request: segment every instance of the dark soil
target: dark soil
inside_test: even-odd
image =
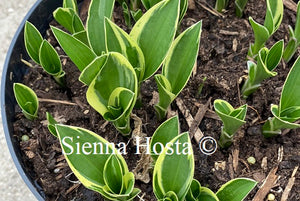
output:
[[[216,16],[202,7],[202,5],[214,7],[214,0],[205,1],[195,0],[196,9],[189,9],[181,25],[182,30],[199,20],[203,20],[203,28],[199,56],[197,62],[197,73],[193,76],[179,96],[194,117],[200,105],[206,103],[211,96],[212,100],[209,108],[210,114],[213,109],[211,104],[215,99],[220,98],[228,101],[235,107],[247,103],[249,107],[246,119],[247,123],[243,126],[237,134],[233,145],[227,149],[218,149],[213,155],[208,156],[199,151],[197,142],[193,141],[195,160],[195,177],[203,186],[207,186],[215,192],[225,183],[231,179],[239,177],[246,177],[254,179],[260,183],[251,193],[246,200],[251,200],[272,168],[278,166],[277,174],[280,178],[271,190],[279,201],[295,167],[300,164],[300,139],[299,130],[290,130],[287,134],[270,139],[265,139],[261,134],[261,127],[266,119],[270,116],[270,103],[278,104],[282,87],[288,72],[296,58],[296,56],[287,64],[283,62],[276,69],[278,75],[263,82],[261,88],[246,100],[240,98],[239,90],[247,72],[246,57],[249,45],[254,39],[253,33],[247,19],[249,15],[262,24],[265,14],[265,0],[249,0],[243,18],[236,18],[234,11],[234,2],[230,1],[228,9],[223,13],[224,17]],[[140,155],[135,155],[135,147],[131,139],[124,137],[118,133],[111,123],[106,124],[105,120],[88,105],[85,96],[86,88],[78,79],[80,72],[67,57],[61,56],[63,68],[66,72],[67,88],[63,89],[58,86],[52,78],[39,67],[29,69],[24,79],[24,83],[33,89],[41,99],[62,100],[75,104],[61,104],[54,101],[50,102],[40,101],[39,116],[35,121],[30,121],[24,118],[19,108],[16,107],[16,117],[14,125],[15,137],[19,139],[21,148],[23,152],[23,161],[30,175],[36,180],[37,185],[42,188],[47,200],[103,200],[99,194],[89,190],[79,184],[69,168],[61,152],[59,141],[48,132],[45,114],[47,111],[59,119],[61,123],[86,128],[100,135],[109,141],[118,143],[130,141],[128,148],[128,154],[123,156],[128,164],[130,171],[134,170],[140,159]],[[156,118],[151,101],[153,97],[153,92],[158,90],[154,81],[150,79],[141,86],[143,107],[133,111],[142,121],[142,130],[147,136],[151,136],[160,123]],[[294,26],[297,14],[285,8],[284,19],[279,29],[270,39],[267,44],[268,48],[280,39],[288,40],[288,25]],[[214,118],[214,115],[206,115],[199,126],[204,135],[218,139],[222,123]],[[135,185],[143,191],[139,195],[145,200],[156,200],[152,191],[152,182],[147,183],[137,180]],[[300,200],[300,176],[298,172],[288,200],[293,201]],[[178,112],[182,131],[189,131],[188,124],[174,101],[171,106],[172,110]],[[117,6],[114,15],[114,20],[119,24],[124,24],[121,9]],[[65,55],[49,32],[48,38],[58,51],[60,55]],[[237,168],[233,167],[233,153],[239,152]],[[246,161],[249,156],[255,156],[257,163],[250,166]],[[26,134],[30,137],[30,141],[22,142],[21,137]],[[278,163],[278,155],[280,148],[283,152],[283,157]],[[200,84],[204,84],[201,93],[197,93]],[[262,167],[263,158],[267,158],[267,164]],[[204,76],[208,79],[203,83]],[[223,169],[219,166],[223,162]]]

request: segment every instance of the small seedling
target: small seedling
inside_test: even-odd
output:
[[[37,116],[39,104],[37,95],[35,93],[32,89],[23,84],[19,83],[14,83],[13,87],[14,95],[17,101],[17,102],[21,109],[25,117],[30,120],[33,120],[38,117]]]
[[[141,2],[141,0],[117,0],[120,5],[122,6],[123,10],[123,14],[125,21],[125,25],[126,23],[127,27],[131,28],[132,25],[131,20],[133,17],[134,21],[138,21],[141,17],[143,14],[140,8]]]
[[[155,109],[159,120],[161,120],[166,117],[167,110],[169,106],[182,90],[187,83],[191,75],[198,53],[199,48],[201,31],[202,23],[198,21],[198,23],[189,28],[177,37],[173,43],[164,63],[162,69],[162,74],[155,75],[155,80],[158,86],[159,96],[159,102],[155,105]]]
[[[127,165],[124,159],[110,143],[98,135],[88,130],[82,128],[56,124],[58,125],[55,125],[57,134],[65,157],[69,166],[75,175],[85,187],[97,192],[107,199],[116,201],[131,200],[141,191],[134,187],[135,180],[133,172],[129,172]],[[103,146],[99,146],[100,143]],[[83,147],[77,147],[81,145]]]
[[[279,106],[272,104],[271,107],[271,111],[274,117],[269,117],[265,124],[264,124],[262,128],[264,137],[268,137],[272,137],[281,134],[281,129],[285,128],[292,129],[299,128],[300,124],[294,123],[296,121],[300,118],[300,95],[299,91],[300,83],[300,58],[299,56],[291,69],[285,81],[281,94]]]
[[[298,2],[297,7],[297,14],[296,21],[295,30],[290,26],[289,25],[290,38],[288,43],[286,47],[284,52],[283,57],[286,62],[289,62],[291,58],[292,58],[295,53],[297,49],[300,45],[300,2]]]
[[[226,10],[227,5],[228,7],[229,0],[216,0],[215,8],[218,12],[222,12],[225,8]]]
[[[232,144],[233,138],[234,135],[239,128],[245,123],[245,119],[247,110],[247,105],[240,106],[239,108],[235,109],[226,101],[219,99],[218,99],[214,101],[214,108],[216,112],[221,119],[223,123],[223,124],[220,137],[219,142],[220,147],[225,148],[226,148]]]
[[[235,6],[236,12],[236,16],[241,17],[243,16],[243,12],[245,8],[248,1],[249,0],[235,0]]]
[[[276,32],[280,25],[283,17],[283,1],[281,0],[266,0],[267,9],[265,18],[264,25],[262,25],[254,21],[252,17],[248,17],[253,30],[255,41],[254,39],[254,44],[250,44],[248,55],[249,56],[255,58],[258,53],[260,49],[264,46],[266,41],[267,41],[274,32]]]
[[[65,82],[64,77],[65,73],[62,69],[61,61],[60,60],[59,56],[56,51],[48,41],[44,40],[43,39],[40,33],[34,25],[27,21],[25,24],[24,36],[25,46],[28,53],[32,60],[38,64],[40,64],[47,73],[53,76],[56,81],[59,85],[64,86]]]
[[[265,47],[260,50],[256,59],[257,59],[257,64],[251,61],[247,61],[248,69],[248,77],[244,84],[243,85],[241,91],[243,98],[247,98],[248,96],[254,92],[261,86],[261,82],[266,79],[277,75],[277,72],[272,71],[277,67],[277,66],[280,62],[283,52],[284,45],[283,40],[282,40],[275,43],[269,51],[266,47]]]

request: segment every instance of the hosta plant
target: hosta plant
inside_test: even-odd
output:
[[[248,17],[254,33],[254,43],[250,45],[249,49],[248,54],[250,57],[256,57],[256,56],[261,48],[265,45],[265,43],[270,37],[279,27],[282,21],[283,15],[283,1],[281,0],[266,0],[266,5],[267,7],[264,25],[262,25],[254,21],[252,17]]]
[[[36,28],[34,25],[27,21],[25,24],[24,33],[24,37],[25,47],[29,56],[30,56],[33,61],[42,66],[45,71],[49,74],[53,76],[57,83],[64,87],[65,83],[64,77],[65,73],[62,69],[60,58],[56,51],[48,41],[43,39],[40,33]]]
[[[153,189],[154,193],[158,200],[182,201],[184,200],[193,179],[194,171],[194,158],[191,144],[188,132],[178,135],[169,142],[158,157],[154,167],[153,176]]]
[[[96,58],[90,65],[85,68],[80,77],[80,80],[90,84],[89,85],[86,95],[88,103],[107,120],[112,122],[114,125],[122,134],[127,135],[130,133],[130,115],[136,101],[138,89],[138,81],[134,69],[126,58],[122,54],[115,52],[111,52]]]
[[[225,200],[236,201],[242,201],[255,186],[256,182],[250,179],[242,178],[232,180],[223,185],[216,194],[206,187],[202,187],[196,179],[193,179],[194,167],[194,160],[191,142],[190,142],[188,133],[179,134],[180,132],[178,116],[174,116],[163,123],[157,128],[150,142],[151,151],[151,155],[155,162],[155,165],[153,175],[153,190],[158,200],[183,201],[200,201],[204,200],[221,201]]]
[[[65,157],[69,166],[75,175],[85,187],[100,193],[104,197],[109,200],[121,201],[134,199],[140,191],[140,190],[134,187],[135,180],[132,172],[129,172],[127,165],[124,159],[112,145],[112,144],[107,141],[98,135],[88,130],[82,128],[56,124],[56,131]]]
[[[198,23],[189,28],[178,36],[173,43],[165,60],[162,69],[162,74],[155,75],[155,80],[158,86],[159,96],[159,102],[155,105],[155,109],[157,113],[158,119],[162,120],[166,116],[167,110],[169,106],[172,102],[178,95],[184,87],[188,81],[190,77],[195,63],[197,58],[199,48],[201,31],[201,27],[202,23],[198,21]]]
[[[30,88],[23,84],[19,83],[14,83],[13,87],[14,95],[18,104],[20,107],[25,117],[30,120],[35,120],[33,119],[37,118],[38,108],[39,105],[38,98],[35,92]]]
[[[229,0],[216,0],[215,7],[215,8],[218,12],[222,12],[225,8],[226,9],[227,6],[229,2]]]
[[[243,97],[246,98],[251,94],[257,90],[261,85],[261,82],[266,79],[277,75],[278,74],[274,70],[280,62],[283,54],[284,46],[283,40],[282,40],[276,43],[272,46],[270,50],[269,50],[265,47],[260,50],[257,57],[256,56],[257,63],[256,65],[253,61],[249,61],[247,62],[248,68],[248,77],[244,84],[243,85],[241,91]]]
[[[297,7],[297,15],[296,19],[295,30],[290,26],[289,27],[290,36],[289,41],[285,48],[284,52],[283,57],[286,62],[289,62],[291,58],[292,58],[295,53],[297,49],[300,45],[300,2],[298,2]]]
[[[235,8],[236,14],[238,17],[242,17],[243,16],[243,12],[245,8],[248,1],[249,0],[235,0]]]
[[[172,44],[177,28],[179,13],[179,1],[175,0],[165,0],[158,3],[146,12],[136,23],[129,35],[121,29],[110,20],[113,7],[115,1],[98,1],[92,0],[89,10],[86,29],[88,44],[79,38],[65,32],[55,27],[51,27],[54,35],[62,48],[82,73],[79,79],[85,84],[89,86],[87,97],[89,104],[93,107],[107,120],[111,121],[119,131],[125,135],[130,134],[130,124],[129,117],[138,95],[139,87],[140,82],[152,76],[158,69],[165,58]],[[114,67],[107,67],[112,64]]]
[[[221,119],[223,123],[223,124],[220,137],[219,142],[220,147],[225,148],[231,145],[233,140],[234,135],[239,128],[245,123],[245,119],[247,111],[247,105],[244,105],[239,107],[235,109],[226,101],[219,99],[218,99],[214,101],[214,108],[217,114]]]
[[[280,130],[286,128],[291,129],[299,128],[300,124],[294,123],[296,121],[300,119],[300,95],[299,91],[300,83],[300,58],[299,56],[291,69],[287,77],[282,89],[279,106],[272,104],[271,107],[271,111],[274,117],[268,119],[262,128],[264,137],[270,137],[282,134]]]

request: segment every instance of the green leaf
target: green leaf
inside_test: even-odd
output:
[[[106,185],[110,190],[111,191],[116,194],[120,194],[122,190],[123,180],[123,175],[124,173],[122,171],[121,165],[118,158],[113,154],[108,158],[108,159],[105,164],[103,172],[104,172],[104,180]]]
[[[300,126],[300,124],[292,123],[298,117],[290,118],[291,117],[287,118],[286,116],[290,116],[287,112],[288,109],[284,111],[284,117],[281,117],[279,113],[279,109],[277,105],[273,105],[272,103],[271,107],[271,111],[274,117],[273,118],[269,118],[263,126],[262,129],[264,137],[268,138],[271,137],[282,134],[281,133],[281,129],[285,129],[284,128],[288,129],[292,129],[299,128]],[[299,120],[299,115],[298,118]]]
[[[78,68],[81,71],[87,66],[96,58],[96,54],[86,45],[82,42],[74,37],[55,27],[51,27],[55,37],[58,41],[60,45],[66,53]]]
[[[216,99],[214,102],[214,107],[217,114],[221,119],[223,123],[223,126],[221,131],[221,135],[219,140],[219,144],[221,148],[225,148],[229,147],[232,143],[234,134],[245,122],[244,120],[246,115],[247,109],[247,105],[240,106],[239,108],[235,109],[226,101],[220,99]]]
[[[105,17],[111,19],[115,0],[91,0],[91,1],[88,13],[87,26],[87,32],[90,45],[95,53],[99,56],[101,55],[103,51],[106,51],[105,40],[105,28],[104,21]]]
[[[235,109],[226,101],[220,99],[216,99],[214,102],[214,107],[216,112],[221,119],[224,125],[224,129],[229,135],[233,135],[245,122],[244,120],[246,115],[247,109],[247,105],[244,105],[236,109]],[[238,111],[238,113],[235,112]]]
[[[29,56],[30,56],[32,60],[38,64],[40,63],[39,56],[39,50],[42,43],[43,39],[40,33],[33,24],[27,21],[26,20],[24,31],[24,37],[25,47]]]
[[[73,14],[72,24],[73,28],[73,32],[76,33],[80,32],[85,31],[85,27],[84,27],[83,23],[80,18],[76,13],[74,16]]]
[[[122,4],[123,14],[125,23],[127,27],[131,28],[132,24],[131,26],[131,16],[129,7],[128,7],[126,2],[124,1]]]
[[[49,112],[46,112],[46,117],[48,122],[48,126],[47,126],[50,133],[56,137],[58,137],[56,130],[55,125],[58,124],[58,123]]]
[[[54,76],[58,76],[62,74],[62,67],[61,63],[60,58],[56,51],[48,41],[44,40],[43,41],[41,45],[39,53],[40,63],[44,70],[49,74]]]
[[[291,69],[285,81],[282,91],[280,100],[280,104],[279,109],[280,113],[286,109],[292,107],[296,106],[300,106],[300,93],[299,89],[300,85],[300,57],[298,57]]]
[[[159,75],[155,75],[155,80],[157,84],[158,88],[159,96],[159,101],[155,106],[156,113],[159,120],[161,120],[165,118],[167,111],[167,110],[169,106],[176,97],[175,94],[172,93],[172,89],[171,85],[166,77],[163,75],[157,74]]]
[[[197,58],[199,49],[201,32],[202,23],[201,21],[190,27],[185,31],[178,36],[173,43],[169,51],[163,66],[162,70],[162,74],[167,78],[170,83],[172,88],[171,92],[177,96],[181,91],[184,87],[188,81],[190,77],[195,63]]]
[[[294,32],[298,42],[299,40],[300,42],[300,2],[298,2],[297,5],[297,15],[296,19],[295,30]]]
[[[281,0],[266,0],[267,8],[265,20],[265,25],[269,32],[271,36],[279,27],[281,23],[283,16],[283,1]]]
[[[75,11],[73,9],[69,8],[60,8],[62,7],[58,8],[53,12],[53,16],[56,21],[65,28],[71,33],[73,34],[74,33],[73,24],[73,16],[75,15]]]
[[[281,40],[277,42],[271,47],[271,48],[268,53],[266,57],[266,61],[265,63],[267,68],[271,71],[275,69],[280,62],[283,54],[284,46],[284,42],[285,41]]]
[[[30,120],[35,120],[33,119],[37,118],[38,108],[39,105],[37,96],[33,90],[25,85],[20,83],[14,83],[13,87],[14,95],[18,104],[22,110],[22,111],[26,118]]]
[[[80,75],[79,79],[80,81],[88,86],[89,86],[94,79],[100,71],[106,62],[108,57],[109,56],[105,54],[99,57],[95,57],[97,58],[91,62],[82,72]]]
[[[236,14],[237,16],[241,18],[243,16],[243,12],[246,5],[248,1],[249,0],[235,0]]]
[[[145,67],[145,62],[143,53],[136,42],[124,31],[111,21],[107,18],[105,18],[106,41],[107,47],[107,51],[110,52],[118,52],[125,56],[131,64],[135,70],[136,73],[139,80],[140,81],[142,81],[144,73]]]
[[[89,86],[87,93],[87,99],[90,105],[106,119],[113,122],[117,128],[122,132],[121,126],[128,127],[129,125],[128,118],[134,106],[136,100],[137,92],[137,80],[136,75],[132,66],[124,56],[119,53],[115,52],[109,53],[106,62],[96,77]],[[112,114],[110,109],[112,109],[107,106],[117,107],[115,106],[121,107],[122,113],[119,117]],[[115,100],[117,97],[118,105],[111,105],[111,100]],[[131,94],[131,98],[128,98],[130,95]]]
[[[56,124],[56,129],[63,152],[69,166],[75,175],[80,181],[84,186],[90,189],[98,191],[102,189],[106,184],[104,178],[104,169],[106,162],[113,153],[118,159],[121,164],[123,172],[129,172],[125,161],[121,155],[117,154],[117,150],[107,141],[103,138],[96,134],[88,130],[82,128],[70,126]],[[77,149],[77,145],[79,145],[79,149]]]
[[[195,179],[193,179],[193,180],[190,187],[185,199],[187,200],[185,201],[198,201],[201,194],[201,186],[199,182]]]
[[[143,15],[143,11],[142,13],[141,9],[140,9],[136,11],[130,11],[131,13],[132,18],[133,16],[134,21],[138,21]]]
[[[74,34],[73,33],[73,37],[75,37],[77,39],[82,42],[89,47],[89,44],[87,36],[87,32],[84,30],[79,32],[78,32]]]
[[[145,59],[145,71],[144,76],[142,80],[146,79],[153,75],[158,69],[166,56],[174,38],[177,28],[177,24],[179,13],[179,0],[164,0],[154,6],[149,10],[137,21],[130,34],[130,35],[137,43],[141,49],[144,55]]]
[[[254,34],[255,41],[253,45],[252,43],[249,50],[251,51],[247,54],[250,56],[255,56],[264,45],[266,41],[267,41],[270,36],[271,35],[266,27],[254,21],[252,17],[249,17],[249,20],[253,30]]]
[[[273,77],[277,75],[277,72],[273,71],[277,66],[279,64],[283,54],[283,50],[284,46],[283,41],[282,39],[274,44],[270,50],[269,50],[265,47],[260,50],[256,59],[257,59],[257,65],[251,61],[247,61],[248,67],[248,69],[249,73],[248,78],[244,84],[241,91],[243,95],[243,97],[247,98],[250,94],[254,92],[259,88],[262,81],[268,78]]]
[[[286,47],[283,54],[283,59],[287,62],[291,61],[290,60],[293,56],[297,50],[298,46],[298,42],[296,38],[290,38],[290,39],[287,45],[286,46]]]
[[[205,201],[203,200],[208,201],[219,201],[219,200],[215,193],[210,190],[210,189],[205,187],[201,187],[201,193],[199,197],[198,196],[198,200]]]
[[[158,158],[155,165],[153,175],[153,189],[155,194],[158,199],[162,199],[165,197],[161,197],[162,193],[164,195],[170,191],[173,191],[177,196],[179,201],[183,201],[189,189],[189,187],[193,179],[194,171],[194,158],[190,140],[189,138],[189,134],[186,132],[174,138],[164,149],[162,154]],[[185,155],[183,149],[188,149],[188,153],[187,151]],[[173,151],[175,152],[171,154],[169,149],[175,150]],[[177,147],[178,142],[180,144]]]
[[[245,178],[239,178],[231,180],[225,184],[220,188],[216,194],[219,199],[219,201],[243,201],[253,188],[256,186],[257,182],[251,179]]]
[[[78,12],[78,8],[77,1],[75,0],[63,0],[63,8],[68,8],[73,9],[77,14]]]
[[[156,161],[159,155],[163,150],[160,144],[164,146],[165,148],[166,144],[179,135],[179,125],[178,116],[175,116],[167,120],[158,127],[154,133],[150,142],[151,152],[151,157]],[[152,150],[155,149],[156,153]]]

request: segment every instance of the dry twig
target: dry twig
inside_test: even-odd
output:
[[[276,174],[278,167],[274,167],[269,173],[262,186],[258,191],[252,201],[260,201],[264,200],[264,199],[267,195],[271,189],[275,184],[277,180],[278,176]]]
[[[285,7],[286,7],[291,10],[295,12],[297,12],[297,6],[295,2],[291,0],[284,0],[283,2]]]
[[[193,121],[190,127],[189,131],[190,135],[194,136],[197,142],[199,140],[199,142],[201,138],[199,139],[197,139],[198,136],[195,136],[195,134],[201,122],[204,117],[205,114],[208,109],[209,106],[211,102],[211,96],[208,101],[207,101],[205,105],[201,105],[203,106],[201,108],[200,106]]]
[[[188,125],[190,126],[188,127],[191,127],[193,122],[194,122],[194,119],[187,108],[184,104],[182,100],[183,99],[177,98],[176,101],[176,103],[179,109],[184,116]],[[197,127],[195,134],[193,136],[191,135],[190,134],[191,140],[194,136],[194,140],[195,139],[197,143],[199,143],[201,138],[204,136],[201,130]]]
[[[287,201],[288,199],[289,194],[291,190],[292,189],[295,182],[295,176],[298,170],[299,166],[296,166],[294,169],[290,179],[289,180],[287,185],[282,195],[281,200],[282,201]]]

